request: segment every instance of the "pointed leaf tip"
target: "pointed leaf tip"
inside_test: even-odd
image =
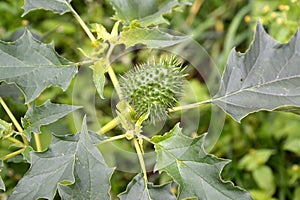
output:
[[[31,102],[40,95],[40,94],[44,89],[53,85],[61,87],[64,91],[69,86],[70,82],[78,70],[76,64],[71,62],[60,56],[56,53],[53,47],[53,44],[44,44],[34,38],[28,29],[24,33],[19,39],[14,42],[6,42],[0,41],[0,82],[4,81],[7,83],[15,83],[25,96],[25,103]]]
[[[297,33],[294,36],[287,44],[280,44],[268,35],[260,22],[257,22],[255,37],[249,49],[246,53],[242,54],[232,51],[227,62],[226,68],[221,80],[220,88],[218,92],[213,98],[212,102],[220,107],[237,121],[239,121],[246,116],[251,113],[263,110],[273,110],[281,107],[290,106],[300,107],[300,73],[299,68],[300,60],[298,55],[300,38]]]

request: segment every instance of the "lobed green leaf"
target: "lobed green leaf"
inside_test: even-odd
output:
[[[217,158],[212,155],[207,154],[204,150],[203,146],[204,142],[204,137],[202,136],[192,139],[182,134],[182,131],[178,124],[171,130],[171,131],[162,136],[156,136],[151,139],[155,144],[155,150],[157,153],[157,161],[154,169],[160,172],[165,171],[173,178],[175,182],[179,184],[179,192],[178,199],[188,198],[209,199],[236,200],[234,199],[245,200],[250,200],[251,198],[247,192],[235,186],[230,182],[221,181],[220,174],[223,168],[229,161]]]
[[[30,199],[34,200],[40,198],[53,199],[58,186],[59,186],[59,192],[64,199],[109,199],[108,191],[110,190],[109,180],[113,170],[106,165],[101,154],[93,144],[88,133],[85,120],[84,120],[81,133],[75,135],[58,138],[59,137],[54,137],[53,141],[48,150],[42,153],[31,153],[32,164],[26,175],[22,178],[14,189],[9,197],[9,200],[17,200]]]
[[[48,99],[42,106],[37,107],[33,104],[22,119],[22,125],[24,129],[24,133],[29,140],[32,132],[36,133],[40,133],[40,128],[42,125],[46,125],[52,123],[65,116],[71,112],[77,109],[81,108],[81,106],[77,106],[61,104],[55,104],[51,103]]]
[[[294,36],[287,44],[280,44],[269,36],[265,31],[262,25],[258,22],[256,30],[255,38],[249,50],[245,53],[239,53],[234,50],[230,54],[225,71],[222,78],[220,89],[217,94],[213,97],[212,102],[220,107],[237,121],[239,121],[250,113],[256,112],[260,110],[273,110],[284,106],[283,110],[289,111],[285,108],[292,108],[295,114],[295,107],[300,107],[300,72],[299,68],[300,58],[300,37],[298,31]]]
[[[25,0],[23,8],[24,9],[24,13],[21,15],[24,16],[29,13],[29,12],[34,10],[39,9],[49,10],[62,15],[63,14],[70,11],[66,3],[66,2],[70,3],[72,0],[33,0]]]
[[[151,183],[147,183],[147,187],[145,187],[145,182],[143,178],[143,174],[137,174],[128,185],[126,191],[118,195],[120,199],[121,200],[130,200],[134,199],[145,200],[159,200],[163,199],[166,200],[176,200],[176,198],[173,193],[172,195],[170,184],[160,185],[161,186],[156,186]]]
[[[149,48],[163,48],[175,45],[187,39],[187,37],[185,36],[177,36],[169,34],[170,33],[163,32],[156,28],[150,29],[134,28],[136,29],[130,29],[126,31],[121,32],[120,36],[119,41],[120,44],[124,44],[128,48],[137,44],[143,44],[147,46]]]
[[[1,176],[0,177],[0,189],[4,191],[6,190],[6,188]],[[3,167],[3,162],[1,159],[0,164],[0,173]]]
[[[60,56],[55,52],[53,44],[44,44],[36,40],[28,30],[26,30],[22,37],[17,40],[17,41],[9,43],[0,41],[0,82],[4,81],[7,83],[15,83],[25,95],[25,103],[29,103],[39,96],[44,89],[52,85],[58,86],[65,90],[74,76],[77,72],[77,66],[73,63]]]

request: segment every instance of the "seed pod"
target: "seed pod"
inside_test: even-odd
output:
[[[142,64],[131,70],[121,77],[120,84],[124,98],[134,109],[137,114],[138,119],[143,113],[149,112],[150,123],[154,123],[164,119],[167,117],[167,112],[168,108],[172,108],[181,96],[184,80],[181,68],[181,64],[175,59],[173,58],[168,61],[162,61],[159,63],[152,63]]]

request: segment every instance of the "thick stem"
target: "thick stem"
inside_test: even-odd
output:
[[[133,139],[134,143],[134,144],[138,157],[141,167],[143,175],[143,176],[145,183],[145,187],[147,187],[148,180],[147,177],[146,168],[144,160],[141,149],[140,150],[140,146],[136,138]]]
[[[42,152],[42,147],[39,134],[35,133],[34,132],[34,137],[36,145],[37,152]]]
[[[24,152],[25,150],[25,148],[21,148],[23,149],[20,149],[7,155],[2,157],[1,160],[6,160],[11,158]]]
[[[102,141],[101,141],[100,145],[101,144],[114,141],[117,140],[125,138],[126,136],[127,135],[124,134],[120,135],[114,136]]]
[[[278,167],[279,173],[279,200],[285,200],[286,198],[286,182],[285,163],[285,154],[284,149],[283,151],[281,147],[279,150],[279,163]]]
[[[12,137],[5,138],[11,142],[16,144],[22,147],[26,146],[22,143],[22,142],[18,140],[13,137]]]
[[[85,23],[73,8],[69,2],[65,1],[66,4],[72,13],[75,18],[79,23],[86,33],[94,45],[98,42],[97,41],[96,39],[90,30]]]
[[[105,134],[106,133],[116,127],[119,123],[118,117],[115,118],[102,127],[97,133],[101,135]]]
[[[199,107],[201,105],[211,103],[211,100],[207,100],[205,101],[199,102],[191,104],[181,106],[175,107],[172,108],[167,111],[171,112],[175,112],[183,110],[191,109]]]
[[[23,130],[21,126],[14,116],[13,114],[6,104],[0,96],[0,103],[8,115],[11,120],[18,131],[20,133],[25,145],[27,146],[28,145],[28,141],[26,137],[23,134]]]

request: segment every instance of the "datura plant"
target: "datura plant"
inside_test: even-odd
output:
[[[186,105],[178,106],[177,103],[183,95],[183,86],[187,80],[181,63],[175,58],[150,61],[140,64],[123,75],[117,75],[114,65],[111,61],[116,46],[128,49],[137,45],[152,49],[160,49],[180,44],[187,40],[187,36],[174,35],[159,28],[161,24],[169,24],[164,14],[170,14],[176,9],[189,5],[187,1],[169,0],[160,5],[154,0],[111,0],[110,2],[115,12],[113,19],[116,21],[110,33],[103,24],[95,23],[89,27],[71,5],[71,0],[24,0],[24,15],[36,9],[49,10],[62,15],[71,12],[90,40],[91,52],[79,48],[87,59],[74,63],[61,56],[55,51],[53,43],[46,44],[35,39],[29,30],[25,30],[23,35],[18,40],[11,42],[0,42],[0,104],[8,116],[0,121],[0,139],[9,143],[10,151],[1,157],[0,168],[4,169],[8,162],[27,163],[31,166],[14,188],[7,190],[8,200],[18,200],[53,199],[59,196],[63,199],[104,200],[118,197],[122,200],[200,199],[213,200],[248,200],[253,199],[248,192],[229,181],[223,181],[220,175],[224,167],[230,162],[207,153],[204,148],[206,134],[190,137],[184,134],[179,122],[165,133],[155,135],[151,138],[144,134],[145,124],[150,123],[155,126],[157,121],[168,118],[168,112],[197,108],[203,104],[212,103],[221,108],[235,120],[239,121],[251,113],[263,110],[291,111],[297,113],[300,102],[300,61],[299,57],[300,41],[298,32],[287,44],[280,44],[268,35],[260,23],[257,24],[255,38],[249,50],[245,53],[238,53],[233,49],[220,82],[219,91],[211,99]],[[41,93],[50,86],[56,86],[66,90],[74,77],[80,78],[79,67],[86,68],[92,72],[93,86],[99,95],[99,101],[107,97],[104,91],[108,76],[117,94],[118,102],[115,111],[118,115],[97,131],[90,131],[87,122],[89,115],[85,115],[79,133],[63,133],[58,129],[51,129],[52,141],[49,146],[43,146],[41,135],[44,127],[81,108],[80,106],[53,103],[47,99],[40,103]],[[112,195],[110,181],[116,170],[116,166],[109,166],[104,158],[107,151],[100,152],[102,144],[124,139],[136,152],[137,162],[140,167],[138,172],[128,184],[126,190],[119,194]],[[17,86],[16,90],[22,92],[27,111],[19,120],[4,97],[15,99],[11,89],[12,84]],[[151,169],[147,169],[145,162],[145,143],[155,151],[156,161],[151,163]],[[166,175],[169,180],[158,185],[150,182],[149,175],[156,172]],[[6,180],[0,178],[0,189],[5,191],[7,184]],[[103,136],[118,125],[122,127],[112,135]],[[104,120],[99,116],[99,121]]]

